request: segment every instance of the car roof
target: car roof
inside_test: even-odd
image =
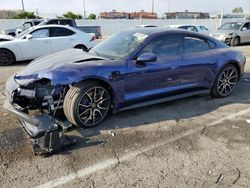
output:
[[[234,20],[236,21],[231,21],[225,22],[222,24],[231,23],[249,23],[250,21],[250,20]]]
[[[32,28],[36,29],[41,28],[56,27],[60,27],[67,28],[72,30],[74,29],[70,26],[66,25],[52,24],[48,24],[50,25],[43,25],[35,26]]]
[[[197,33],[196,33],[185,30],[169,28],[134,28],[136,29],[126,30],[128,31],[141,33],[151,36],[149,35],[161,34],[174,33],[178,34],[176,33],[185,34],[199,34]]]
[[[176,25],[167,25],[164,27],[175,27],[188,26],[196,26],[197,27],[202,26],[204,25],[196,24],[180,24]],[[205,25],[204,27],[206,27]]]

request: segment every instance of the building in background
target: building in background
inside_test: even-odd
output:
[[[143,10],[142,10],[139,12],[134,12],[130,13],[124,12],[118,12],[115,10],[111,11],[113,12],[104,12],[100,13],[100,18],[103,19],[157,19],[157,14],[152,12],[146,12]]]
[[[0,19],[10,19],[14,17],[15,16],[16,16],[21,12],[23,11],[20,10],[0,10]]]
[[[166,19],[208,19],[210,18],[210,14],[209,13],[197,12],[190,12],[187,10],[184,12],[170,12],[164,13],[163,18]]]

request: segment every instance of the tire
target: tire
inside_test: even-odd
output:
[[[240,43],[240,38],[239,37],[235,37],[231,40],[230,45],[233,46],[238,46]]]
[[[220,98],[225,97],[226,97],[232,94],[232,93],[236,87],[239,79],[239,74],[237,69],[236,66],[229,64],[231,65],[227,65],[220,71],[215,80],[212,91],[212,96]]]
[[[77,49],[80,49],[86,52],[88,51],[88,48],[86,46],[82,45],[78,45],[74,47]]]
[[[110,95],[107,89],[101,85],[96,82],[90,82],[86,81],[82,85],[72,86],[67,93],[65,97],[63,107],[65,115],[69,122],[77,126],[90,128],[95,126],[101,123],[107,116],[110,109],[111,100]]]
[[[14,62],[15,64],[15,57],[13,53],[9,50],[5,49],[0,49],[0,66],[8,66],[13,64]]]

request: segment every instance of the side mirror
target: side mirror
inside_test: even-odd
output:
[[[27,34],[25,38],[29,40],[32,39],[32,34]]]
[[[242,30],[242,31],[246,31],[247,29],[247,27],[243,27]]]
[[[135,63],[138,65],[143,66],[144,66],[144,63],[149,62],[156,62],[157,60],[157,58],[155,54],[151,53],[144,53],[140,55],[137,59]]]

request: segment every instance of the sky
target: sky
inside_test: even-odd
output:
[[[250,12],[250,4],[249,0],[154,0],[155,2],[155,10],[160,18],[163,13],[168,11],[168,5],[170,1],[170,11],[183,11],[187,10],[192,11],[199,11],[213,13],[211,14],[220,13],[223,8],[225,12],[228,13],[235,7],[241,6],[245,12]],[[117,11],[125,11],[130,12],[143,10],[148,11],[152,11],[152,0],[85,0],[85,6],[87,15],[91,13],[99,14],[100,12],[116,10]],[[68,11],[74,11],[72,12],[83,14],[83,0],[23,0],[25,5],[25,9],[29,11],[36,11],[36,8],[41,16],[50,15],[61,15]],[[0,9],[22,9],[21,0],[0,0]]]

